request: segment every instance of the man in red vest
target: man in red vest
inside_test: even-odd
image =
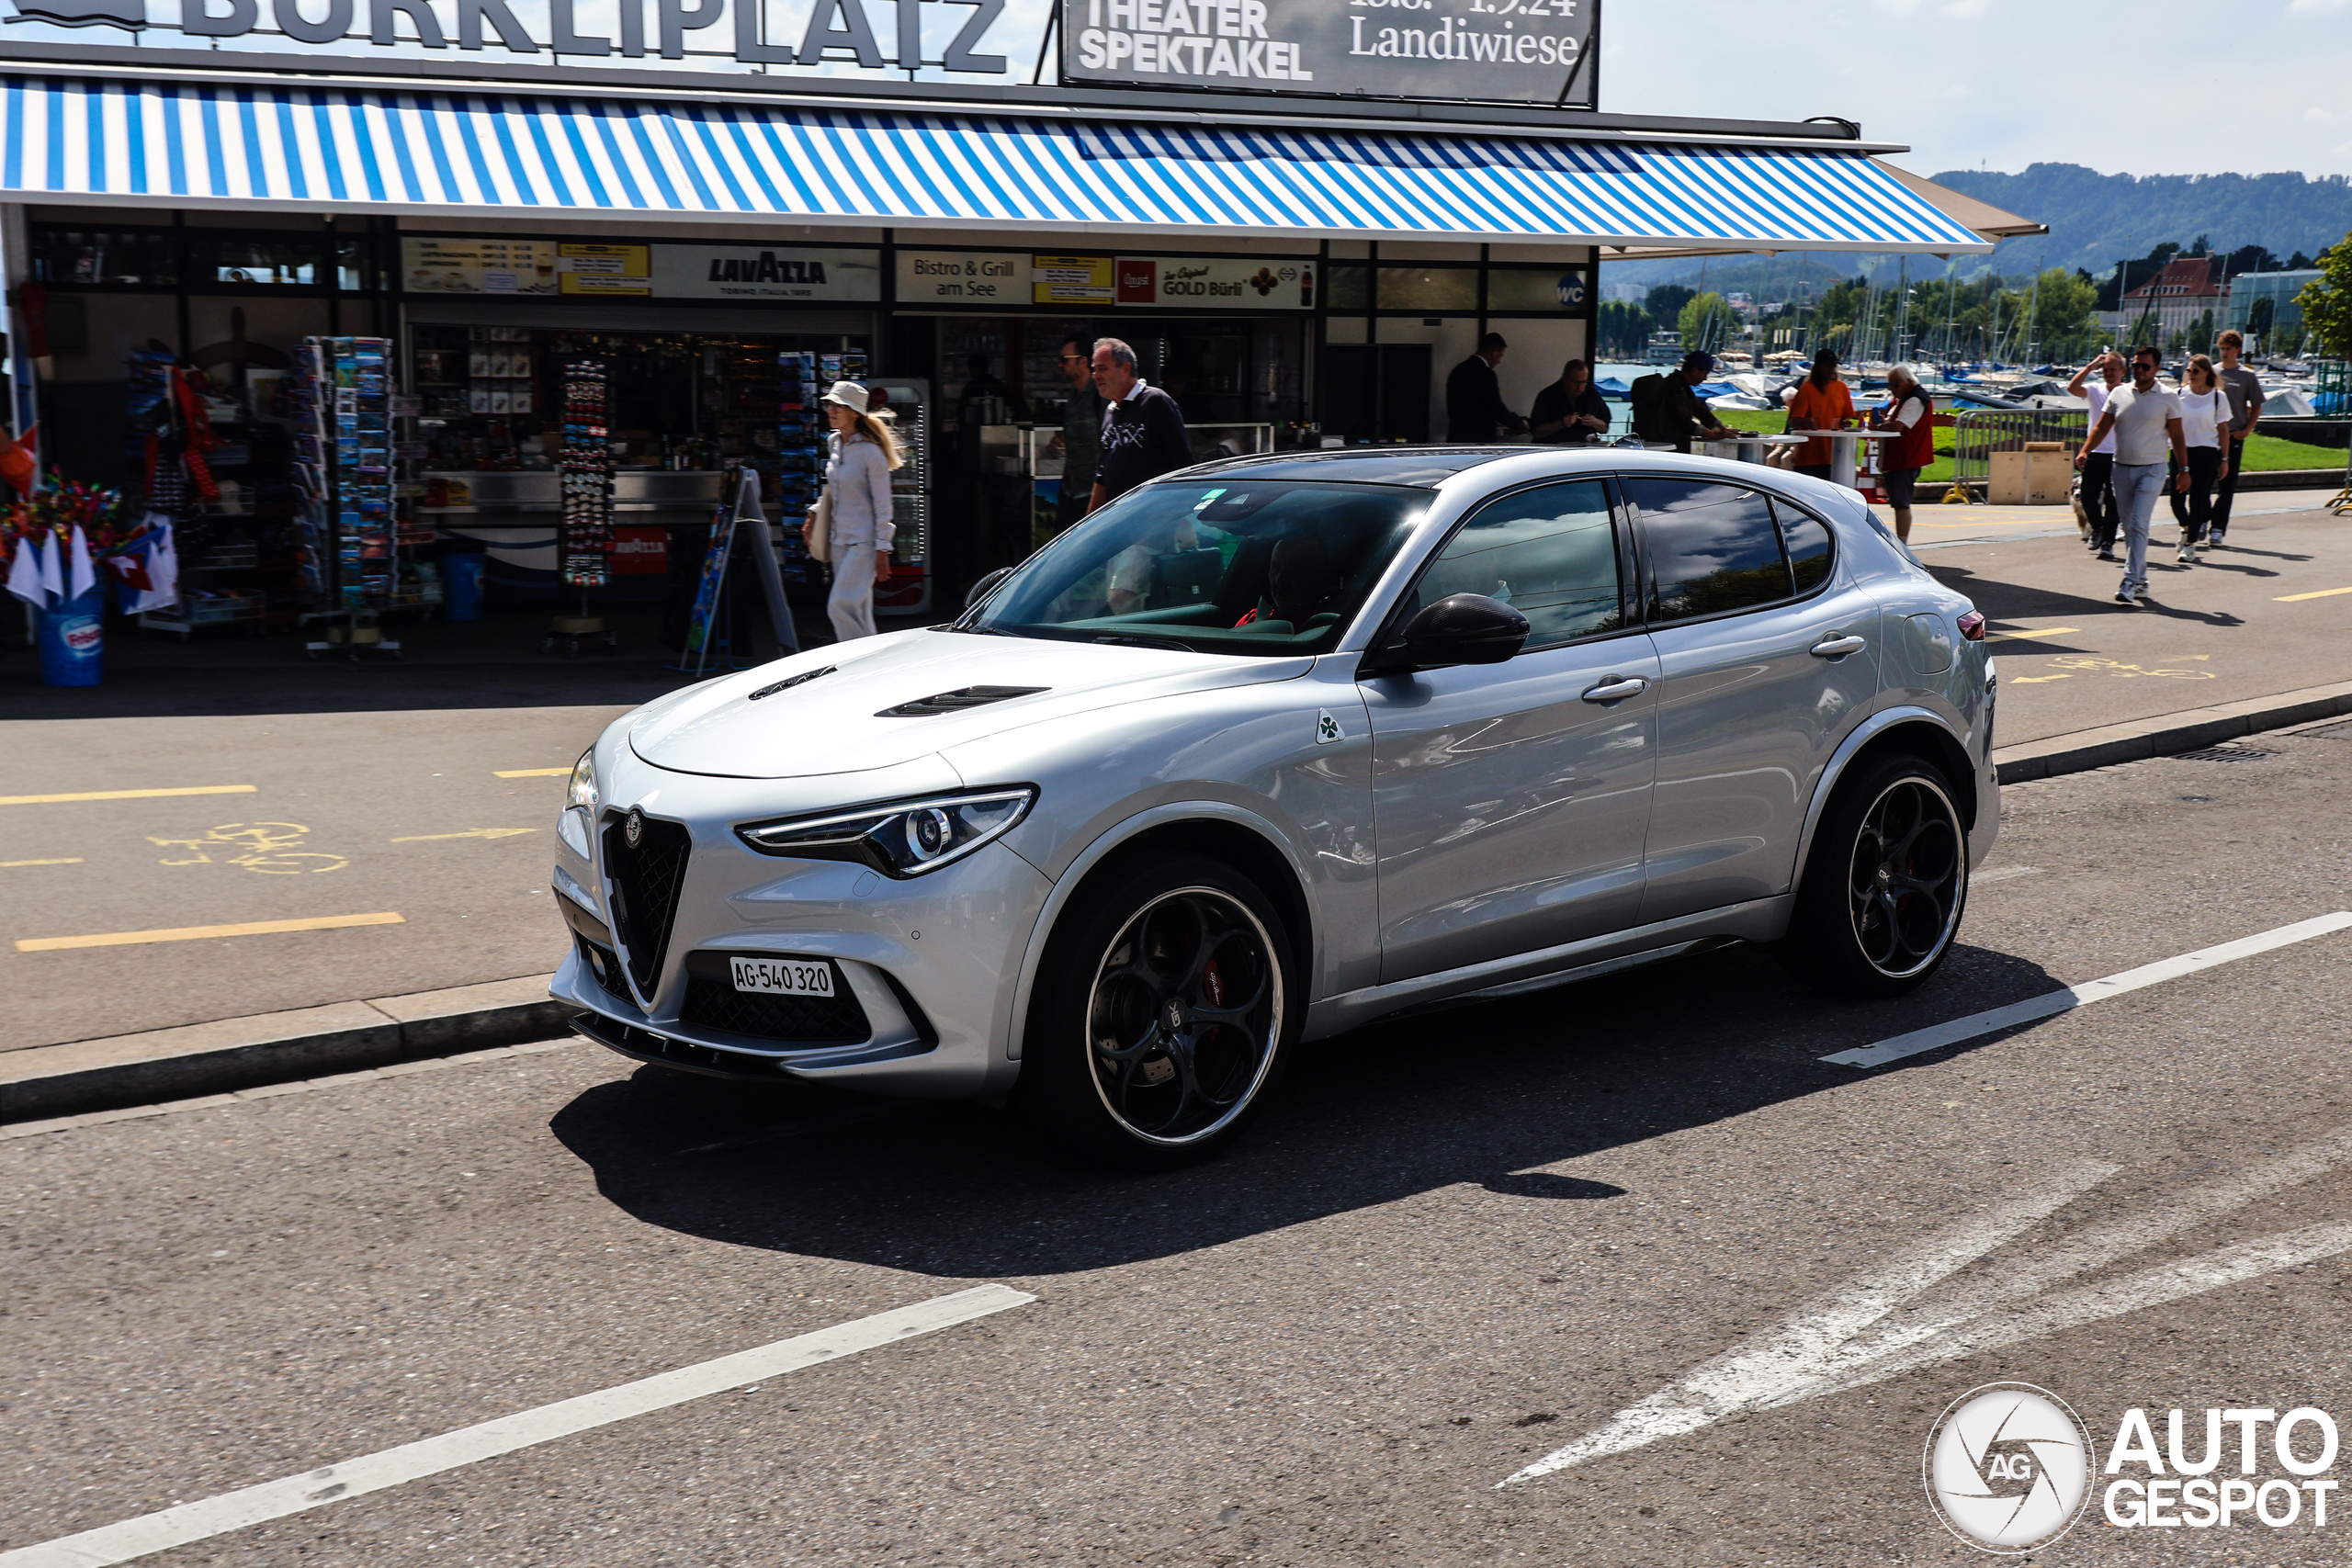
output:
[[[1871,426],[1899,433],[1884,445],[1882,465],[1883,482],[1894,514],[1896,536],[1907,544],[1911,525],[1915,486],[1920,471],[1934,460],[1931,401],[1907,369],[1898,365],[1888,371],[1889,405],[1872,412]]]

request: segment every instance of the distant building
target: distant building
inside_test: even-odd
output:
[[[2212,310],[2218,323],[2227,302],[2222,257],[2176,257],[2153,277],[2145,280],[2123,294],[2120,316],[2128,330],[2136,331],[2143,320],[2150,323],[2144,335],[2161,347],[2177,333],[2187,332],[2202,313]]]
[[[1649,290],[1648,286],[1634,283],[1615,282],[1603,285],[1603,299],[1633,304],[1644,304]]]
[[[2304,324],[2301,309],[2295,301],[2302,288],[2324,276],[2318,268],[2299,270],[2243,274],[2231,279],[2222,325],[2251,333],[2256,300],[2267,298],[2272,301],[2268,329],[2259,334],[2267,343],[2296,335]]]

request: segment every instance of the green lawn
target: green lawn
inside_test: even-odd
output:
[[[2258,433],[2247,441],[2245,460],[2246,472],[2259,471],[2341,468],[2346,461],[2344,451],[2263,435]],[[1766,433],[1779,433],[1786,427],[1786,415],[1769,411],[1713,410],[1723,423],[1731,428]],[[1935,433],[1938,460],[1921,473],[1921,482],[1951,479],[1952,468],[1953,429],[1940,426]]]

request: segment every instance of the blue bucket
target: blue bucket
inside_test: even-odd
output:
[[[469,552],[447,555],[439,558],[439,566],[444,586],[443,617],[452,621],[472,621],[481,618],[486,556]]]
[[[43,682],[54,686],[94,686],[101,682],[103,649],[102,586],[95,586],[83,594],[37,613],[38,626],[37,638]]]

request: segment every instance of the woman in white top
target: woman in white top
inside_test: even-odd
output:
[[[859,384],[841,380],[821,399],[831,427],[823,490],[829,504],[828,551],[833,575],[827,608],[838,641],[876,634],[872,591],[891,575],[890,555],[895,536],[889,474],[903,462],[888,428],[868,412],[869,391]]]
[[[2209,356],[2199,354],[2191,357],[2182,389],[2177,395],[2188,462],[2189,484],[2185,493],[2171,485],[2173,512],[2182,529],[2177,561],[2188,565],[2197,561],[2196,547],[2202,539],[2210,520],[2212,493],[2219,479],[2228,472],[2228,432],[2233,413]],[[2177,458],[2168,460],[2174,473],[2177,472]]]

